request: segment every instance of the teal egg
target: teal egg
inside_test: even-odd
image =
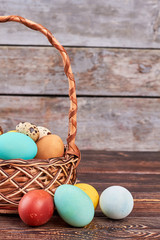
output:
[[[0,159],[8,160],[9,159],[16,159],[20,158],[25,160],[29,159],[33,159],[36,156],[37,152],[37,146],[36,144],[31,138],[24,134],[16,132],[10,132],[0,135]]]
[[[102,193],[100,197],[100,202],[99,200],[100,207],[103,213],[108,217],[112,219],[122,219],[126,217],[130,214],[132,210],[134,205],[134,201],[131,193],[125,188],[121,186],[112,186],[107,188],[102,192]]]
[[[78,187],[71,185],[70,185],[65,184],[58,187],[55,193],[54,200],[56,208],[59,214],[63,220],[72,226],[77,227],[83,227],[91,222],[94,216],[94,207],[92,201],[88,195]]]

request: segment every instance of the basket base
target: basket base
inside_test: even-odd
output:
[[[10,210],[12,209],[8,210],[4,209],[0,209],[0,214],[18,214],[18,210],[14,209],[16,210]]]

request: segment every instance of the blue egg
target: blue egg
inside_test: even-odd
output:
[[[134,205],[134,201],[132,196],[130,192],[125,188],[120,186],[113,186],[109,187],[103,191],[100,197],[100,203],[99,201],[100,207],[101,209],[104,214],[105,215],[110,218],[113,219],[122,219],[126,217],[130,214],[132,210]]]
[[[91,222],[94,216],[94,208],[93,203],[89,196],[82,190],[76,186],[64,184],[57,188],[57,189],[55,193],[54,200],[56,208],[59,214],[65,222],[66,222],[72,226],[77,227],[83,227]]]
[[[9,159],[16,159],[20,158],[25,160],[32,159],[36,156],[37,152],[37,146],[36,144],[31,138],[24,134],[16,132],[10,132],[0,135],[0,159],[8,160]]]

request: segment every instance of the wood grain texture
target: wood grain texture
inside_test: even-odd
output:
[[[160,50],[140,50],[118,49],[94,48],[66,48],[71,60],[71,64],[73,69],[76,81],[76,90],[78,95],[105,96],[160,96]],[[49,95],[68,94],[68,80],[64,73],[62,60],[60,54],[52,47],[9,47],[5,46],[0,48],[0,76],[1,82],[0,93],[3,94],[38,94]]]
[[[86,0],[77,1],[71,0],[64,0],[60,1],[56,0],[49,0],[46,5],[43,0],[28,1],[12,0],[7,1],[1,0],[1,6],[0,15],[19,15],[39,23],[45,26],[52,32],[62,45],[79,46],[129,47],[154,48],[159,48],[160,38],[159,29],[160,25],[159,21],[160,17],[160,2],[153,0],[130,0],[126,1],[122,0],[107,0],[109,1],[101,0],[100,1]],[[49,45],[45,38],[38,33],[27,30],[25,27],[15,23],[8,23],[0,26],[0,44],[28,44],[35,45],[39,44],[44,45]]]
[[[121,150],[127,151],[131,150],[138,151],[160,151],[160,113],[159,109],[160,103],[160,99],[140,98],[88,98],[84,97],[82,98],[78,98],[78,128],[76,142],[80,149],[101,149],[122,151]],[[15,126],[21,121],[28,121],[40,125],[48,127],[52,132],[57,134],[62,137],[63,141],[66,142],[68,130],[68,121],[69,99],[64,97],[31,97],[26,97],[0,96],[0,110],[1,114],[0,119],[0,124],[4,129],[6,131],[15,129]]]
[[[142,217],[137,218],[131,217],[126,220],[116,221],[111,220],[104,217],[96,217],[90,225],[84,228],[73,228],[64,223],[58,216],[54,216],[46,225],[39,227],[34,228],[30,228],[24,225],[21,221],[18,216],[12,216],[12,214],[9,218],[6,216],[1,216],[1,222],[3,222],[0,229],[1,233],[1,239],[40,239],[38,238],[45,239],[53,239],[58,240],[62,239],[71,240],[71,239],[78,240],[85,239],[83,240],[113,239],[137,239],[135,240],[144,239],[159,239],[160,235],[158,222],[160,219],[159,217],[149,218]]]
[[[160,153],[158,152],[154,152],[154,159],[153,156],[152,158],[153,154],[152,152],[131,152],[125,151],[127,152],[122,151],[118,152],[103,151],[84,150],[82,152],[82,160],[86,162],[80,164],[79,169],[80,172],[87,173],[87,171],[91,173],[103,172],[104,173],[118,173],[123,174],[123,173],[127,174],[132,173],[138,174],[142,173],[149,174],[159,174],[160,168],[160,160],[159,162]],[[84,160],[86,159],[93,159],[90,161]],[[93,165],[92,160],[94,163],[94,165]],[[100,157],[100,162],[99,160]]]
[[[104,216],[99,207],[99,205],[95,212],[95,216],[92,222],[83,228],[77,228],[71,227],[60,218],[56,211],[50,221],[44,225],[39,227],[29,227],[24,224],[17,215],[0,215],[0,239],[56,239],[54,240],[64,239],[68,240],[73,239],[77,240],[81,239],[88,240],[110,239],[108,240],[119,239],[133,239],[137,240],[144,239],[148,240],[160,238],[160,228],[159,224],[160,218],[160,186],[157,190],[156,186],[159,184],[159,176],[156,172],[160,171],[160,162],[156,160],[160,157],[158,152],[125,152],[91,151],[86,150],[82,152],[82,160],[78,168],[80,182],[85,182],[94,186],[98,191],[100,195],[106,187],[117,184],[125,187],[130,190],[134,198],[134,207],[132,212],[127,218],[120,220],[112,220]],[[135,184],[137,185],[137,189],[130,187]],[[98,161],[101,168],[97,169]],[[128,175],[121,174],[126,171]],[[152,188],[147,187],[152,183]],[[113,181],[109,182],[111,178]],[[140,168],[139,172],[136,171]],[[137,170],[134,166],[137,166]]]

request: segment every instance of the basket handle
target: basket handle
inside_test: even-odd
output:
[[[76,92],[74,75],[73,75],[68,54],[67,53],[63,46],[58,42],[48,29],[44,27],[40,24],[38,24],[34,22],[24,18],[20,16],[11,15],[9,16],[0,16],[0,22],[4,22],[13,21],[21,23],[30,28],[34,30],[38,31],[42,33],[47,37],[49,42],[57,49],[58,49],[62,57],[63,62],[64,66],[64,71],[68,79],[69,85],[69,96],[70,100],[69,119],[69,128],[67,140],[68,148],[67,153],[69,154],[73,154],[77,156],[79,156],[80,155],[79,150],[75,144],[75,140],[77,129],[77,103]]]

